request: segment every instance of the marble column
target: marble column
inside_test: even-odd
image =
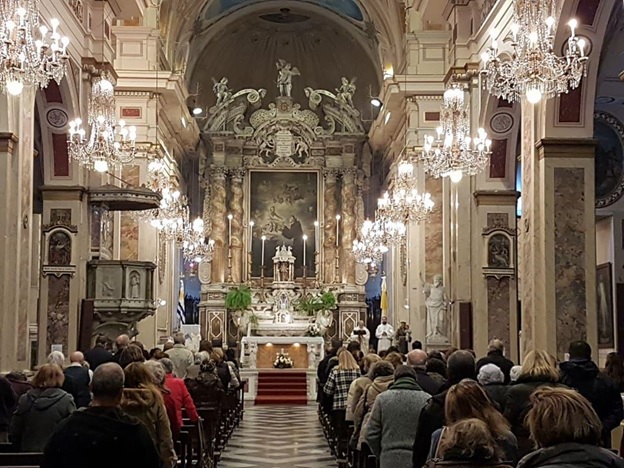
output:
[[[595,141],[591,139],[567,139],[545,138],[532,145],[531,141],[535,127],[533,116],[523,116],[524,125],[522,154],[523,174],[523,212],[521,229],[522,247],[521,283],[522,295],[522,352],[526,353],[532,349],[544,349],[562,359],[569,343],[575,340],[586,340],[596,350],[597,341],[594,176]]]
[[[335,261],[337,241],[336,236],[336,214],[338,214],[337,207],[337,175],[335,171],[327,169],[324,173],[324,211],[323,262],[323,275],[324,281],[327,285],[336,281]]]
[[[354,241],[356,236],[356,212],[357,190],[355,182],[356,168],[348,168],[343,171],[341,193],[342,211],[340,244],[341,248],[340,258],[342,283],[351,285],[355,283],[355,261],[352,250]]]
[[[215,242],[212,262],[211,275],[211,283],[221,283],[225,282],[227,271],[227,243],[228,241],[226,203],[226,172],[224,168],[220,167],[214,167],[211,172],[212,187],[211,191],[212,217],[212,238]]]
[[[243,222],[244,212],[243,203],[244,199],[243,190],[243,182],[245,171],[241,170],[232,170],[230,173],[230,181],[231,197],[229,202],[230,214],[232,214],[232,237],[231,241],[232,261],[232,279],[234,283],[241,283],[243,280],[243,273],[244,269],[243,260],[247,257],[243,250],[244,245],[243,241],[244,235]]]

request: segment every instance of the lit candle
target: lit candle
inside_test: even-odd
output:
[[[319,222],[317,221],[314,222],[315,230],[315,252],[318,253],[320,249],[319,248],[320,243],[319,228]]]
[[[308,236],[304,234],[303,237],[303,265],[305,268],[306,264],[306,242],[308,238]]]
[[[261,248],[261,266],[264,267],[265,263],[265,246],[266,236],[263,235],[261,238],[262,243]]]
[[[338,214],[336,216],[336,247],[340,246],[339,245],[339,227],[341,216],[342,215]]]
[[[249,252],[252,252],[253,250],[253,229],[255,224],[253,220],[252,219],[249,223]]]
[[[229,226],[228,231],[228,246],[231,246],[232,234],[232,222],[233,216],[234,215],[230,214],[228,216],[228,222]]]

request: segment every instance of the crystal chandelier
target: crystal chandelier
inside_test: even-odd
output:
[[[150,224],[160,231],[162,239],[166,241],[174,241],[180,243],[184,241],[185,228],[188,224],[188,205],[186,197],[181,195],[180,191],[170,183],[161,190],[162,197],[159,208],[155,210],[149,210]]]
[[[587,72],[587,58],[585,54],[586,41],[575,35],[575,30],[578,24],[574,18],[568,23],[571,33],[567,41],[563,58],[553,52],[557,25],[556,21],[557,13],[556,0],[515,0],[511,30],[512,38],[512,57],[508,59],[500,57],[496,33],[492,34],[492,43],[489,49],[481,55],[485,64],[482,72],[486,77],[485,86],[493,95],[511,102],[520,100],[523,94],[527,97],[528,101],[535,104],[543,97],[547,99],[561,94],[578,87],[582,78]]]
[[[51,33],[46,26],[39,26],[39,10],[37,0],[1,0],[0,5],[0,89],[12,95],[19,95],[25,86],[38,86],[43,89],[48,86],[50,79],[60,83],[66,72],[68,38],[60,36],[58,29],[60,23],[58,19],[50,19]]]
[[[68,144],[70,156],[81,165],[89,169],[94,169],[99,172],[106,172],[110,169],[132,162],[136,154],[136,130],[134,126],[126,127],[123,120],[117,121],[115,115],[116,111],[114,93],[114,87],[107,74],[96,79],[93,84],[89,104],[88,115],[89,137],[86,137],[86,131],[81,127],[82,123],[81,119],[76,119],[70,123]]]
[[[185,231],[184,239],[182,242],[182,252],[185,259],[197,263],[204,261],[209,263],[212,259],[212,255],[214,248],[214,240],[209,239],[205,236],[204,223],[202,219],[198,217],[193,222]]]
[[[353,252],[356,262],[366,265],[368,267],[373,267],[381,263],[383,254],[387,252],[388,248],[383,243],[384,232],[380,225],[379,221],[374,222],[367,219],[363,224],[361,230],[361,238],[353,241]]]
[[[477,137],[470,138],[470,122],[468,110],[464,103],[464,91],[458,84],[453,84],[444,92],[444,99],[440,115],[440,125],[437,129],[437,137],[426,136],[421,158],[423,162],[425,172],[434,177],[448,177],[454,182],[459,182],[463,174],[474,175],[482,171],[486,166],[491,153],[490,149],[491,143],[484,129],[480,128]]]

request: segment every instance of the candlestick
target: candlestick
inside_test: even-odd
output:
[[[318,252],[319,250],[320,241],[319,230],[319,222],[317,221],[314,222],[315,232],[315,252]]]
[[[262,243],[261,250],[261,265],[262,269],[264,268],[265,264],[265,246],[266,236],[263,235],[261,238]]]
[[[253,220],[250,220],[249,225],[249,249],[248,247],[249,252],[252,252],[253,250],[253,229],[255,224]]]
[[[305,273],[306,259],[306,242],[308,238],[307,235],[303,235],[303,263],[304,271]]]
[[[336,216],[336,247],[340,246],[339,245],[339,227],[341,216],[342,215],[338,214]]]
[[[231,245],[232,235],[232,224],[233,216],[234,215],[230,214],[228,216],[228,222],[229,226],[228,231],[228,245]]]

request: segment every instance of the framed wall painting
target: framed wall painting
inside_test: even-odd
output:
[[[596,280],[597,284],[597,315],[598,343],[600,349],[615,348],[614,328],[613,305],[612,263],[605,263],[597,266]]]

